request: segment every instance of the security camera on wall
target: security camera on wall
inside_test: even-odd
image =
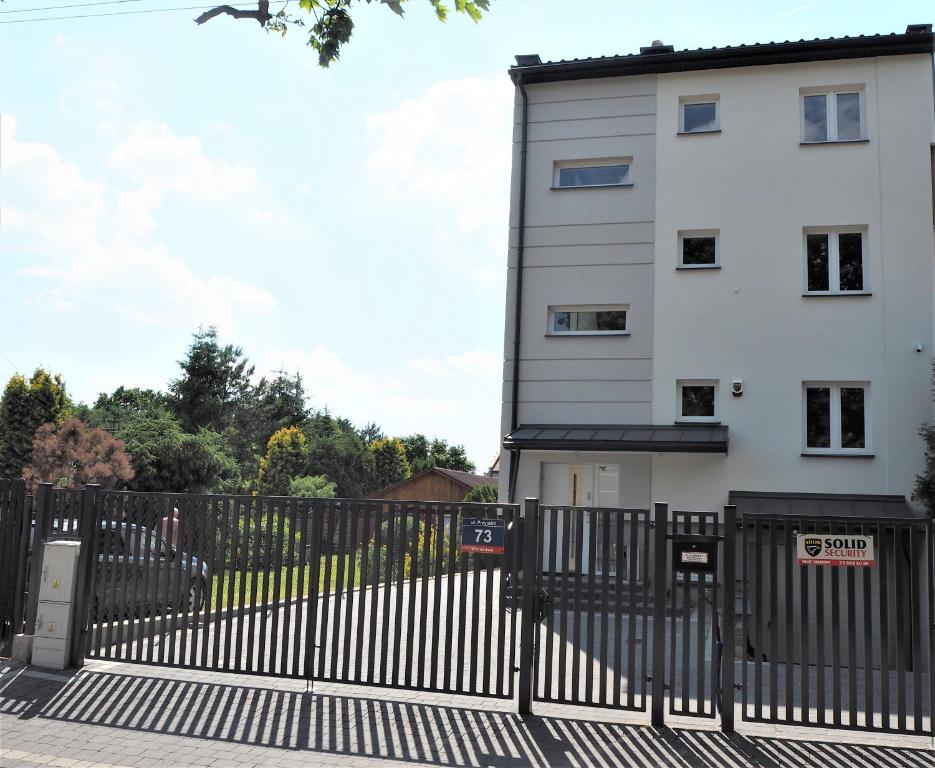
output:
[[[733,379],[731,386],[731,392],[734,397],[738,397],[742,396],[744,388],[743,381],[742,379]]]

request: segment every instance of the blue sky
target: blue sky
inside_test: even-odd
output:
[[[357,8],[355,33],[338,63],[324,71],[295,30],[284,39],[263,33],[254,22],[220,18],[197,28],[189,11],[0,25],[0,378],[41,365],[63,374],[74,397],[87,402],[121,384],[164,388],[177,373],[177,362],[198,325],[216,324],[223,340],[240,344],[263,374],[282,368],[303,373],[312,404],[361,423],[374,420],[394,435],[418,431],[462,443],[481,469],[498,451],[512,90],[506,71],[516,53],[539,53],[545,60],[632,52],[658,38],[682,48],[905,30],[906,24],[935,22],[935,9],[929,2],[616,2],[593,0],[492,0],[491,11],[478,26],[455,14],[444,26],[435,21],[427,2],[412,0],[403,21],[377,5]],[[0,22],[30,17],[14,11],[90,0],[10,0],[0,5]],[[179,7],[201,3],[139,0],[84,11]],[[78,13],[64,9],[34,13],[32,17]]]

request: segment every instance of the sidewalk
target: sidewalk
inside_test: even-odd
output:
[[[26,668],[0,667],[0,767],[54,765],[60,768],[175,766],[284,766],[347,766],[408,765],[508,768],[526,766],[746,766],[838,768],[857,765],[884,768],[935,768],[935,752],[927,738],[755,726],[728,738],[702,720],[659,730],[643,724],[649,715],[594,709],[562,709],[538,705],[535,717],[517,717],[513,702],[444,696],[407,691],[319,684],[309,693],[303,681],[98,662],[71,676]]]

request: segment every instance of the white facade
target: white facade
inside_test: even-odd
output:
[[[645,507],[656,501],[684,509],[720,509],[731,490],[909,495],[923,456],[918,426],[932,419],[933,290],[935,286],[931,149],[935,136],[932,55],[918,53],[529,84],[526,214],[517,425],[671,425],[679,421],[678,381],[717,382],[717,421],[729,427],[729,453],[581,452],[522,450],[512,499],[538,495],[546,503]],[[834,386],[865,387],[866,435],[863,449],[806,456],[804,383],[838,392]],[[843,230],[863,236],[863,290],[846,295],[808,295],[805,234]],[[860,141],[803,144],[803,96],[825,92],[859,93],[862,137]],[[510,433],[518,219],[521,105],[517,99],[506,326],[502,434]],[[550,309],[626,307],[628,335],[550,335]],[[629,162],[631,185],[556,190],[557,169],[570,161]],[[677,269],[681,237],[717,233],[717,269]],[[681,134],[681,103],[717,102],[718,131]],[[510,452],[504,452],[500,498],[508,497]],[[742,396],[730,394],[735,379],[742,380]]]

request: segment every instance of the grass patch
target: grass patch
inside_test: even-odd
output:
[[[244,605],[263,602],[264,596],[267,601],[272,602],[275,590],[276,576],[275,571],[257,573],[255,584],[253,571],[234,571],[227,570],[213,576],[210,600],[210,609],[216,608],[217,590],[221,589],[221,608],[238,605],[240,600],[241,581],[245,592]],[[359,563],[352,562],[349,555],[332,555],[329,585],[325,586],[325,576],[326,558],[322,557],[318,588],[319,594],[331,593],[336,589],[339,559],[343,557],[345,561],[345,570],[342,589],[347,589],[349,575],[347,569],[352,568],[350,589],[359,586],[360,580]],[[310,591],[309,575],[311,570],[309,565],[303,569],[296,567],[290,570],[285,567],[280,569],[280,579],[279,599],[284,600],[287,593],[287,579],[291,578],[290,599],[308,595]],[[301,596],[299,592],[300,570],[302,574]],[[233,594],[229,591],[233,579]]]

